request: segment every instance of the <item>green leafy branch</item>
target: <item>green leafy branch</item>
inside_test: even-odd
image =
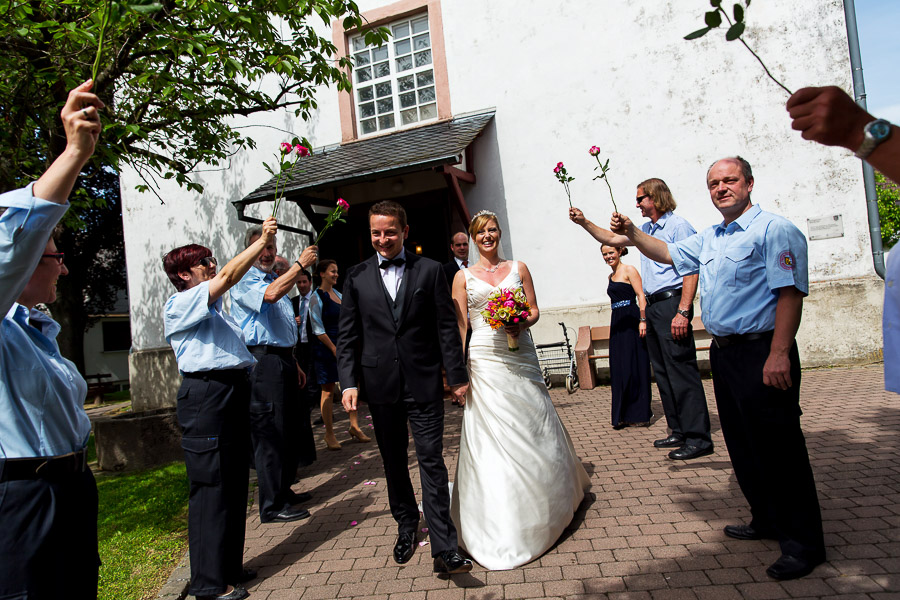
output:
[[[684,40],[693,40],[702,37],[711,30],[720,26],[723,21],[723,16],[729,27],[726,33],[726,41],[739,40],[744,46],[757,60],[765,71],[768,77],[790,95],[792,95],[792,91],[774,77],[758,54],[748,45],[742,37],[745,30],[745,8],[739,3],[733,4],[733,11],[734,23],[722,6],[722,0],[709,0],[713,10],[706,12],[704,19],[707,26],[685,36]],[[747,9],[751,0],[745,0]]]

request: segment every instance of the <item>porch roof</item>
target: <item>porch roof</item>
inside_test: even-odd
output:
[[[494,117],[494,108],[455,117],[449,120],[344,144],[334,147],[314,151],[312,155],[298,161],[285,188],[285,197],[310,192],[427,169],[436,166],[457,163],[466,149]],[[276,177],[267,182],[234,204],[246,205],[274,198]]]

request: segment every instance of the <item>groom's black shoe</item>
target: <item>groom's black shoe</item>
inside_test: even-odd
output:
[[[434,572],[440,575],[449,575],[470,572],[474,566],[471,561],[462,557],[456,550],[448,550],[440,553],[434,557]]]
[[[668,437],[654,441],[653,446],[659,448],[667,448],[680,447],[684,445],[684,440],[674,435],[669,435]]]
[[[404,564],[408,562],[413,555],[417,541],[415,532],[411,532],[409,533],[400,533],[393,550],[393,556],[395,561],[399,564]]]

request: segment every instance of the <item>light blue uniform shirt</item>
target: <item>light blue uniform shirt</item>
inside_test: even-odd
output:
[[[246,348],[241,328],[234,319],[222,311],[222,297],[218,298],[213,305],[209,306],[209,281],[204,281],[192,288],[175,294],[168,299],[165,308],[165,337],[174,350],[179,370],[184,373],[252,367],[257,361]]]
[[[268,274],[256,267],[251,267],[248,273],[231,289],[232,315],[243,330],[245,341],[248,346],[263,345],[291,348],[296,345],[298,334],[292,304],[286,294],[275,303],[264,302],[265,290],[276,277],[273,273]]]
[[[680,289],[683,284],[682,277],[676,274],[672,265],[653,261],[641,254],[641,276],[645,294],[649,295],[670,290]],[[641,225],[641,229],[644,233],[668,243],[676,242],[694,235],[696,231],[687,220],[669,210],[654,223],[650,220]]]
[[[679,277],[699,272],[699,286],[701,302],[702,322],[709,333],[719,336],[769,331],[774,329],[778,289],[792,285],[805,295],[808,291],[807,243],[804,235],[797,227],[782,217],[761,210],[759,206],[753,205],[740,217],[726,226],[721,223],[681,241],[668,244],[668,249]]]
[[[900,246],[896,246],[889,256],[886,272],[883,317],[884,368],[885,390],[900,393]]]
[[[56,337],[60,329],[57,323],[39,311],[31,310],[15,302],[25,287],[46,246],[52,230],[69,206],[34,198],[30,186],[1,195],[0,206],[8,208],[0,217],[0,314],[5,315],[0,326],[0,458],[24,458],[61,455],[84,449],[92,426],[83,408],[87,386],[73,363],[60,355]]]

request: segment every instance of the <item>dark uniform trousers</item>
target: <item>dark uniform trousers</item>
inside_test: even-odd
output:
[[[0,459],[0,561],[0,599],[12,600],[70,598],[89,599],[97,597],[98,570],[100,565],[97,535],[98,500],[96,483],[90,470],[47,478],[3,481],[3,471],[6,461]]]
[[[248,419],[250,389],[246,369],[236,369],[186,374],[177,397],[177,417],[183,433],[182,442],[190,484],[188,530],[191,570],[190,594],[196,596],[223,594],[229,584],[238,582],[242,571],[248,489],[250,441]]]
[[[256,346],[250,348],[258,362],[251,374],[250,422],[254,461],[257,473],[260,505],[260,518],[262,522],[269,522],[280,512],[291,505],[288,496],[294,481],[299,461],[296,435],[296,425],[299,421],[300,405],[298,374],[291,348],[278,349]]]
[[[712,446],[710,434],[710,418],[697,363],[695,344],[690,323],[686,339],[674,340],[671,331],[671,323],[677,312],[681,296],[675,296],[648,305],[645,312],[648,324],[646,340],[650,359],[669,429],[686,443],[704,449]]]
[[[319,407],[321,389],[316,380],[312,355],[312,344],[308,342],[298,342],[294,349],[294,357],[306,376],[306,386],[299,390],[300,403],[298,411],[297,451],[299,465],[306,466],[312,464],[317,458],[315,443],[311,423],[311,414],[313,407]]]
[[[450,516],[448,472],[443,457],[444,405],[443,401],[417,403],[408,393],[405,398],[390,404],[369,404],[377,443],[384,463],[391,513],[398,525],[399,533],[416,533],[419,521],[419,511],[409,474],[408,461],[409,429],[412,433],[418,462],[423,497],[422,503],[428,525],[432,557],[446,550],[458,550],[457,532]]]
[[[762,371],[769,353],[772,337],[768,335],[761,339],[718,347],[714,341],[710,353],[715,393],[722,431],[738,483],[750,506],[752,518],[751,525],[766,536],[778,539],[783,553],[814,562],[824,560],[825,553],[821,516],[814,479],[800,422],[799,392],[801,375],[798,351],[795,342],[790,352],[792,388],[784,391],[762,383]]]

